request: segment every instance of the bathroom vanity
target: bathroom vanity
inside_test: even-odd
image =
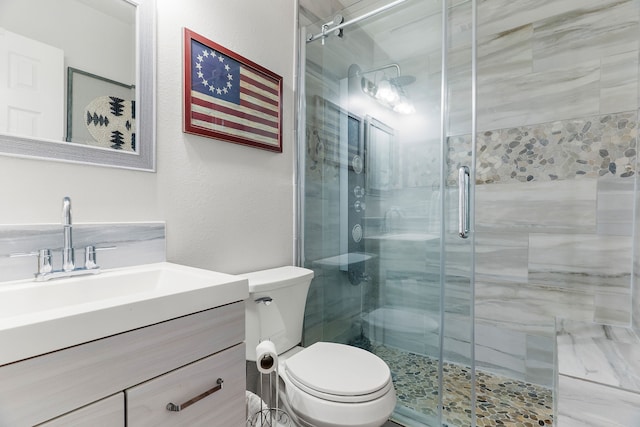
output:
[[[248,294],[248,285],[245,279],[189,268],[189,274],[210,274],[220,282],[185,294],[156,295],[159,291],[146,289],[143,296],[115,296],[99,310],[95,301],[84,305],[93,309],[89,312],[68,313],[39,323],[57,322],[66,326],[53,332],[66,344],[57,349],[50,348],[57,340],[40,332],[45,345],[39,353],[13,360],[0,360],[0,425],[16,427],[37,425],[49,427],[66,426],[193,426],[200,425],[224,427],[242,425],[245,421],[245,388],[244,299]],[[0,316],[0,354],[9,346],[21,344],[10,337],[10,326],[22,317],[36,316],[29,313],[8,318]],[[98,313],[111,311],[126,320],[119,322],[115,317],[111,323],[132,325],[129,329],[112,333],[98,323],[104,323]],[[162,264],[159,268],[179,273],[185,267]],[[21,331],[28,336],[28,327],[37,327],[37,322],[25,323]],[[101,336],[91,340],[85,330],[100,331]],[[64,336],[83,341],[69,345]],[[73,280],[85,280],[82,285],[91,287],[93,278]],[[58,286],[53,280],[44,286]],[[178,287],[189,287],[182,280]]]

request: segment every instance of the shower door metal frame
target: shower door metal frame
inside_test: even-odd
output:
[[[407,1],[408,0],[396,0],[391,3],[352,19],[346,22],[340,23],[332,27],[329,26],[334,24],[334,20],[321,26],[321,32],[315,35],[312,35],[305,39],[307,43],[309,43],[319,39],[323,39],[327,37],[332,33],[335,33],[351,25],[373,16],[377,15]]]

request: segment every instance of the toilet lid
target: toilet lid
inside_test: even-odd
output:
[[[375,399],[388,392],[392,386],[389,368],[384,361],[377,356],[362,349],[342,344],[322,342],[318,342],[303,350],[286,360],[285,365],[286,372],[290,380],[301,389],[317,397],[340,402],[361,402]]]

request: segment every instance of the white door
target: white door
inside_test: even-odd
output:
[[[0,28],[0,132],[23,136],[60,140],[64,140],[64,52],[60,49]]]

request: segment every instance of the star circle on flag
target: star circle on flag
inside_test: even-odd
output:
[[[201,80],[202,85],[211,93],[219,95],[223,93],[226,94],[232,87],[232,82],[233,77],[231,73],[229,73],[230,68],[228,64],[224,64],[223,68],[226,73],[220,73],[220,77],[226,78],[226,82],[220,82],[220,86],[216,86],[215,75],[211,76],[208,80],[201,71],[196,74]],[[202,64],[206,61],[211,61],[212,64],[223,64],[225,58],[221,55],[212,50],[210,51],[205,49],[195,58],[197,58],[195,66],[199,70],[202,70]],[[215,66],[213,70],[217,70],[217,66]]]

